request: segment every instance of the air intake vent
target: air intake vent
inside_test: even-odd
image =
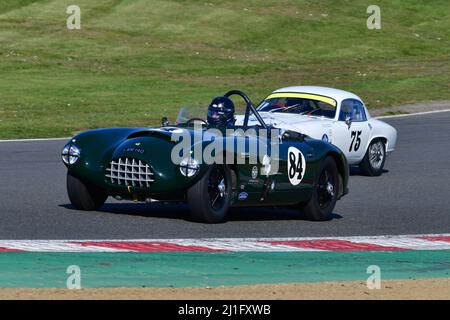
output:
[[[106,170],[105,179],[112,184],[127,186],[140,187],[149,187],[153,181],[153,173],[149,165],[142,161],[137,159],[131,158],[119,158],[119,159],[111,161],[109,166]]]

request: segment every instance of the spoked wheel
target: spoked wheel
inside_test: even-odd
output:
[[[322,209],[329,207],[329,206],[332,202],[334,198],[334,184],[333,177],[331,173],[328,169],[323,170],[319,178],[317,189],[319,207]]]
[[[225,217],[229,207],[231,190],[231,173],[229,168],[225,165],[213,165],[198,182],[189,189],[187,193],[188,204],[189,204],[193,218],[200,221],[211,223],[217,223],[222,221]]]
[[[310,199],[304,208],[304,212],[307,218],[317,221],[322,221],[331,219],[331,215],[337,200],[339,175],[336,164],[333,158],[327,157],[322,164],[319,173],[316,178],[312,195]]]
[[[363,174],[370,176],[377,176],[381,175],[384,166],[386,155],[384,142],[381,140],[376,140],[371,142],[362,161],[359,166]]]
[[[212,168],[209,177],[208,193],[211,206],[213,210],[219,210],[225,205],[226,199],[226,193],[225,174],[222,168],[216,166]]]

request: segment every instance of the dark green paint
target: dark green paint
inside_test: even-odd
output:
[[[208,168],[208,164],[202,164],[200,171],[195,177],[191,178],[184,177],[177,166],[171,160],[171,152],[176,143],[171,140],[170,133],[164,131],[165,127],[160,128],[126,128],[98,129],[84,132],[74,137],[71,143],[75,144],[81,151],[81,157],[74,165],[68,166],[68,170],[74,175],[107,190],[110,195],[119,195],[125,198],[143,200],[148,197],[161,200],[185,200],[185,191],[198,181]],[[253,136],[247,138],[240,136],[231,137],[225,135],[218,140],[225,148],[225,152],[231,154],[234,164],[230,165],[236,173],[236,182],[233,187],[232,197],[231,201],[232,205],[290,205],[306,201],[311,197],[313,184],[322,160],[329,155],[334,157],[338,166],[343,182],[340,191],[341,195],[347,193],[348,175],[348,166],[345,157],[341,151],[333,145],[298,134],[285,137],[279,147],[279,173],[270,177],[275,181],[275,190],[269,190],[263,201],[261,200],[264,188],[265,176],[258,175],[255,180],[250,176],[254,165],[248,163],[240,164],[241,156],[235,150],[231,151],[226,147],[242,143],[248,148],[249,140],[258,140],[261,146],[261,139],[265,143],[270,142],[267,137]],[[151,166],[155,174],[155,180],[150,188],[144,188],[132,187],[130,193],[126,186],[119,186],[111,184],[105,180],[105,171],[110,161],[121,157],[126,157],[138,159],[146,162]],[[306,161],[306,171],[302,181],[297,187],[290,184],[287,174],[287,150],[290,146],[294,146],[304,154]],[[193,150],[198,144],[201,151],[211,143],[210,139],[202,140],[198,133],[194,131],[192,126],[180,125],[179,127],[189,131]],[[248,198],[244,201],[238,201],[238,194],[243,191],[249,194]],[[130,150],[134,148],[137,142],[145,152],[141,154]],[[260,169],[262,165],[259,160],[256,166]],[[216,128],[225,133],[225,128]],[[240,126],[232,129],[245,129]],[[203,127],[203,132],[207,129],[212,127]]]

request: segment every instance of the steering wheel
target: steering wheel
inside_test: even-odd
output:
[[[203,124],[208,125],[208,124],[204,119],[198,118],[192,118],[188,120],[187,120],[186,124],[189,125],[193,122],[196,121],[202,122]]]

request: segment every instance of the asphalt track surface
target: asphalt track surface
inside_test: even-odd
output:
[[[357,169],[353,170],[350,179],[350,193],[337,203],[332,221],[314,222],[305,220],[295,211],[284,209],[254,208],[232,209],[227,222],[214,225],[190,222],[188,208],[184,205],[145,204],[117,201],[109,199],[100,211],[92,212],[77,211],[69,203],[65,188],[66,170],[60,159],[60,152],[65,141],[0,142],[0,239],[125,239],[255,237],[279,237],[383,235],[442,233],[450,233],[450,112],[382,119],[397,128],[399,135],[397,149],[387,160],[385,167],[386,171],[381,177],[367,177],[359,175]]]

